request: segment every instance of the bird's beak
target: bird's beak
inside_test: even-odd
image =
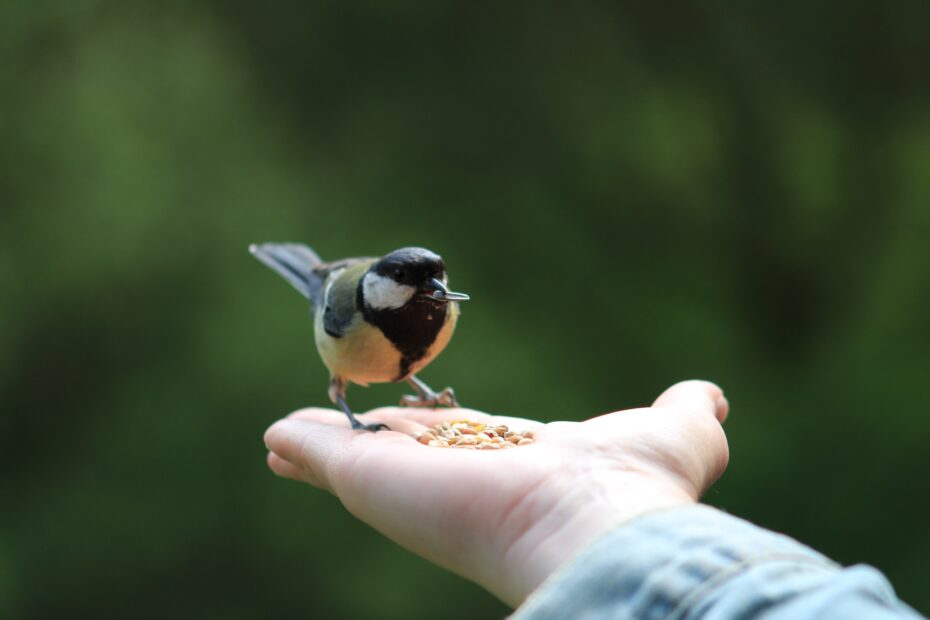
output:
[[[450,301],[463,301],[471,299],[468,294],[449,291],[447,287],[442,281],[437,278],[432,278],[427,285],[428,289],[427,294],[434,300],[447,302]]]

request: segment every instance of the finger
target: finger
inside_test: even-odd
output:
[[[304,470],[302,478],[315,486],[329,490],[335,490],[335,479],[349,452],[357,453],[370,449],[401,445],[408,447],[421,447],[412,438],[402,433],[387,431],[374,432],[353,430],[345,426],[341,426],[315,421],[288,418],[275,423],[265,433],[265,443],[269,450],[293,465]]]
[[[396,408],[399,415],[417,422],[426,426],[434,426],[442,422],[448,422],[464,420],[482,423],[488,425],[506,425],[514,430],[534,429],[544,426],[544,423],[536,420],[512,416],[490,414],[472,409],[459,407],[448,409]]]
[[[321,487],[320,483],[304,469],[295,465],[281,457],[274,452],[269,451],[267,458],[267,463],[270,469],[278,476],[301,482],[306,482],[314,486]]]
[[[726,419],[729,409],[729,405],[720,388],[716,385],[710,382],[699,380],[691,380],[678,383],[667,389],[654,403],[654,407],[673,408],[688,411],[692,413],[700,413],[712,415],[721,423]]]
[[[512,428],[520,430],[541,427],[543,423],[533,420],[515,417],[494,415],[466,408],[436,408],[382,407],[357,416],[362,421],[366,423],[378,422],[387,424],[391,430],[408,433],[418,432],[442,422],[461,420],[467,420],[490,424],[505,424]],[[293,412],[288,418],[309,420],[343,426],[348,426],[347,418],[343,413],[332,409],[308,408]]]
[[[299,419],[315,421],[336,426],[348,426],[348,420],[343,412],[332,409],[325,408],[309,407],[295,411],[288,415],[286,419]]]
[[[345,436],[352,433],[350,429],[327,424],[315,424],[313,430],[306,428],[309,423],[295,420],[282,420],[269,427],[264,436],[265,445],[277,458],[274,465],[281,465],[280,460],[285,462],[291,467],[281,466],[282,475],[302,481],[304,474],[298,470],[306,470],[318,484],[316,486],[329,490],[332,488],[325,474],[325,466],[314,469],[308,462],[309,453],[315,446],[319,454],[313,459],[315,463],[326,463],[331,456],[332,451],[349,439]],[[321,446],[307,445],[309,438],[314,435],[326,443]],[[269,464],[274,471],[278,472],[269,459]]]
[[[411,435],[424,431],[425,426],[413,420],[403,418],[393,413],[392,408],[385,408],[384,410],[378,409],[365,414],[360,414],[355,417],[365,424],[376,423],[386,424],[390,431],[395,431],[407,435]],[[288,419],[310,421],[346,428],[350,427],[348,419],[343,412],[331,409],[313,408],[306,408],[294,412],[288,415]]]

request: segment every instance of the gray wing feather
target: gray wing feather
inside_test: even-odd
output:
[[[265,243],[251,245],[249,249],[254,256],[287,280],[297,290],[311,301],[315,310],[323,312],[323,325],[326,332],[336,338],[341,337],[350,326],[356,313],[356,286],[331,286],[332,281],[339,278],[349,278],[357,282],[375,259],[368,257],[350,258],[326,263],[308,246],[295,243]]]
[[[331,336],[338,338],[345,334],[357,314],[356,298],[357,294],[357,283],[374,259],[364,258],[360,259],[349,259],[330,264],[328,271],[329,277],[324,294],[323,326],[326,332]],[[346,282],[340,282],[344,278]]]
[[[343,336],[351,323],[355,314],[354,289],[331,291],[324,298],[323,326],[327,334],[336,338]],[[332,277],[336,278],[340,277],[341,273],[333,273]]]
[[[264,243],[250,245],[249,250],[254,256],[287,280],[296,290],[309,299],[317,307],[321,301],[323,284],[328,270],[319,269],[324,264],[318,255],[306,245],[294,243]]]

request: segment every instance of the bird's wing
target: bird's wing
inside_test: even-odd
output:
[[[319,305],[325,275],[320,276],[317,272],[320,267],[326,265],[312,249],[304,244],[294,243],[272,243],[252,244],[249,249],[254,256],[284,278],[297,290],[311,301],[314,306]]]
[[[350,258],[324,263],[311,248],[303,244],[295,243],[272,243],[252,244],[249,249],[252,254],[288,281],[293,287],[310,300],[315,311],[324,306],[324,288],[330,275],[335,274],[355,265],[364,264],[365,268],[377,259],[366,257]]]
[[[377,259],[371,258],[356,258],[333,262],[319,267],[326,267],[326,277],[322,297],[323,325],[326,333],[335,338],[341,337],[349,327],[358,311],[356,303],[357,293],[357,284],[371,265]],[[335,286],[337,282],[344,285]]]

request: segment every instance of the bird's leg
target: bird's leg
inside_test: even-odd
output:
[[[388,426],[380,423],[364,424],[358,420],[352,412],[345,400],[346,382],[341,378],[335,377],[331,379],[329,389],[329,397],[334,404],[337,404],[347,417],[353,430],[365,430],[375,432],[379,430],[390,430]]]
[[[414,375],[412,375],[406,380],[418,394],[415,396],[407,395],[403,396],[400,404],[403,406],[418,407],[435,407],[439,406],[454,407],[459,406],[452,388],[447,387],[438,393],[433,390],[426,384]]]

